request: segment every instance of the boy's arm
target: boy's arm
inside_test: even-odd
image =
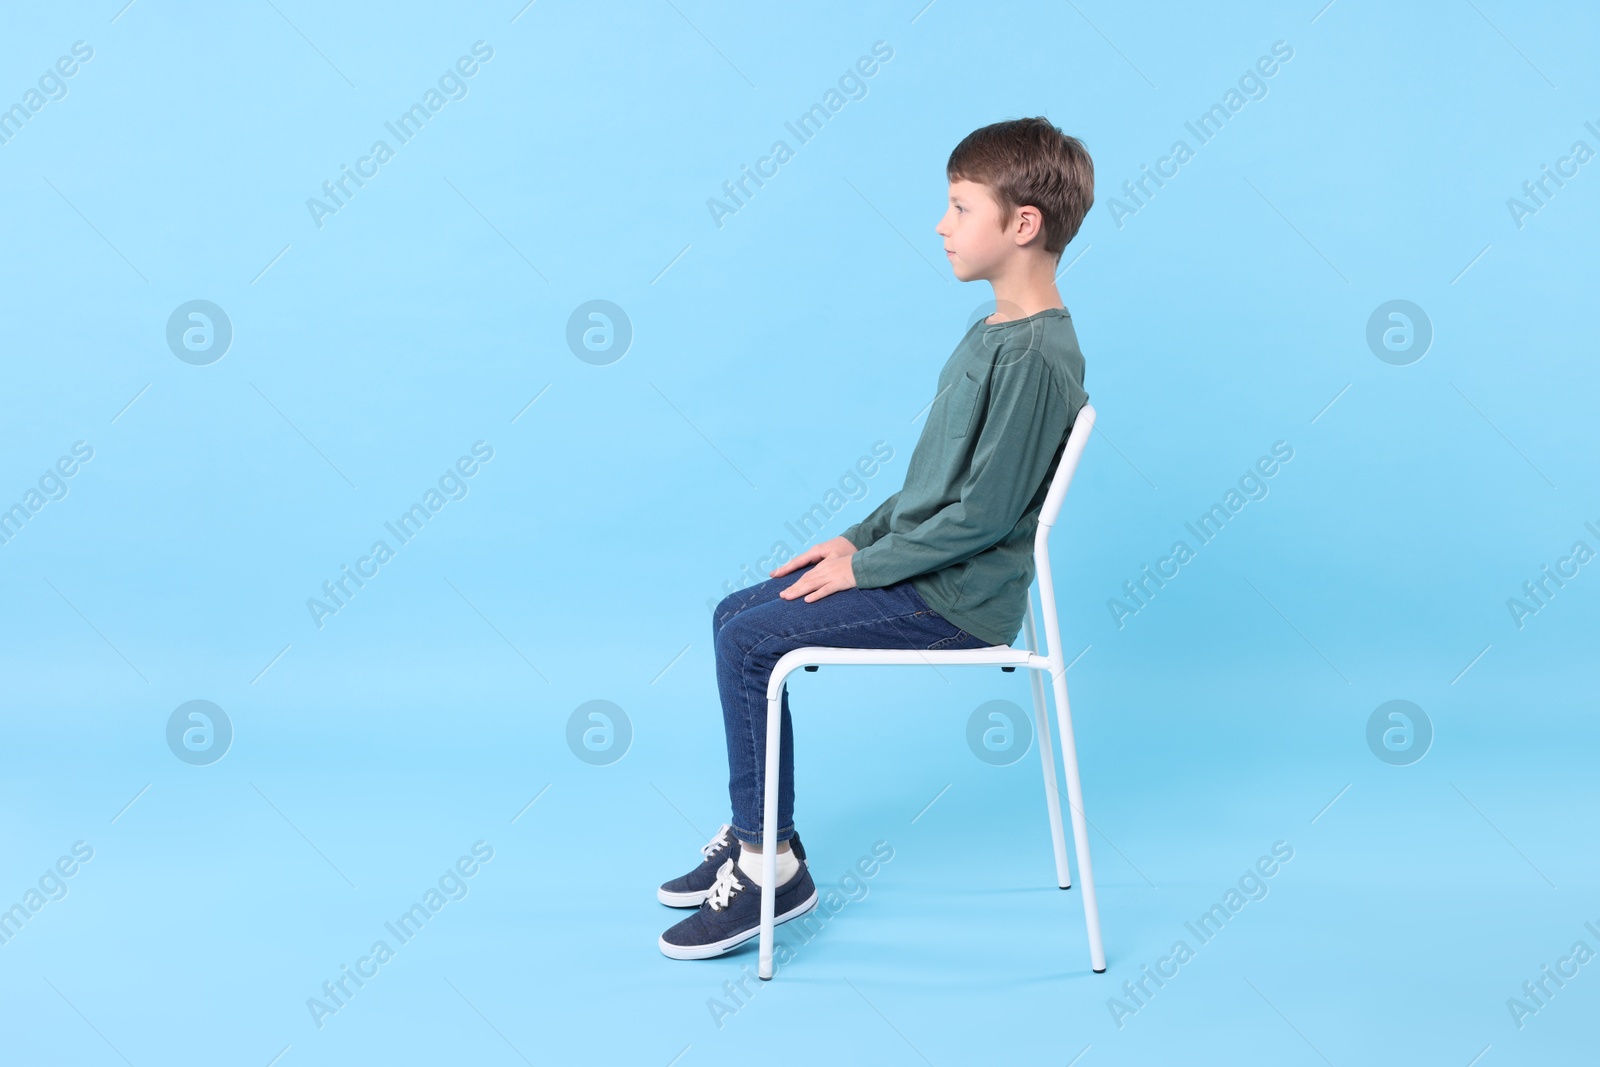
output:
[[[865,548],[883,537],[889,531],[890,517],[900,494],[898,489],[860,522],[846,529],[841,536],[852,543],[857,549]]]
[[[909,532],[886,534],[852,556],[852,568],[858,589],[880,587],[961,562],[991,547],[1014,528],[1046,473],[1070,426],[1069,398],[1059,393],[1042,357],[1033,352],[996,368],[991,377],[991,395],[983,427],[957,501],[945,506]]]

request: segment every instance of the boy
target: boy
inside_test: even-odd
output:
[[[1032,550],[1037,518],[1073,421],[1088,398],[1083,388],[1084,361],[1054,281],[1059,259],[1093,203],[1093,164],[1083,145],[1041,117],[1002,122],[975,130],[956,147],[947,164],[949,207],[937,227],[957,279],[989,281],[998,311],[970,328],[939,375],[937,394],[909,462],[904,487],[842,535],[808,549],[771,572],[770,580],[732,594],[719,603],[713,619],[719,691],[724,713],[732,818],[704,848],[698,868],[659,887],[660,902],[699,910],[663,933],[659,949],[672,959],[710,959],[758,936],[763,848],[777,847],[776,923],[798,918],[819,901],[793,821],[793,740],[787,690],[783,692],[777,842],[761,841],[767,717],[766,690],[772,669],[783,653],[808,645],[946,650],[1012,643],[1021,626],[1034,573]]]

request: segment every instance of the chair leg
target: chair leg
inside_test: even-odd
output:
[[[777,865],[777,825],[781,740],[781,714],[784,680],[778,678],[776,686],[769,686],[770,695],[768,699],[763,809],[763,837],[761,902],[758,976],[769,981],[774,975],[773,962]]]
[[[1071,888],[1071,881],[1056,776],[1056,768],[1042,671],[1029,669],[1039,749],[1043,768],[1044,786],[1051,830],[1058,886],[1062,889]],[[1039,652],[1031,596],[1024,622],[1025,639],[1030,650]]]
[[[1051,671],[1068,795],[1083,900],[1092,968],[1097,973],[1103,973],[1106,969],[1090,855],[1087,823],[1083,808],[1082,792],[1073,733],[1064,666],[1058,671]]]

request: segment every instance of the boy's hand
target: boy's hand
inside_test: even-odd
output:
[[[850,556],[858,549],[845,537],[839,536],[811,547],[770,572],[769,577],[779,577],[809,564],[837,556]]]
[[[771,572],[771,577],[778,577],[810,564],[817,564],[812,569],[790,586],[779,593],[780,597],[790,600],[803,595],[808,604],[835,592],[856,587],[851,559],[857,549],[849,540],[841,536],[819,544],[798,555]]]
[[[779,596],[789,601],[803,595],[806,603],[812,603],[835,592],[855,588],[856,584],[850,555],[841,554],[824,558],[803,575],[793,584],[780,592]]]

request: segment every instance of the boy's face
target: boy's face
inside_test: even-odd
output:
[[[1006,230],[999,205],[987,185],[959,179],[949,184],[949,208],[935,229],[943,238],[946,252],[956,277],[962,281],[990,279],[1017,246]]]

